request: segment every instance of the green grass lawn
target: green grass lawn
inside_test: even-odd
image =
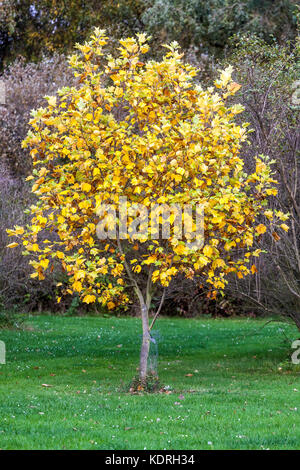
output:
[[[282,323],[240,319],[160,319],[156,325],[159,335],[159,373],[162,383],[170,388],[171,394],[133,395],[124,391],[125,387],[136,373],[140,343],[140,320],[132,318],[62,317],[41,316],[29,318],[25,331],[0,330],[0,340],[5,341],[7,350],[7,363],[0,366],[0,449],[7,449],[204,449],[300,449],[300,367],[290,363],[290,342],[300,336],[295,326]]]

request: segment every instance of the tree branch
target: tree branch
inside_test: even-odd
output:
[[[149,331],[151,331],[151,329],[152,329],[159,314],[163,305],[163,304],[165,297],[166,292],[166,288],[164,288],[163,294],[161,299],[159,307],[156,313],[155,314],[150,326]]]

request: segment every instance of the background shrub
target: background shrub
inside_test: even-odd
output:
[[[300,114],[299,94],[296,89],[299,84],[299,69],[300,43],[280,45],[275,42],[269,44],[257,37],[243,36],[235,39],[236,49],[227,60],[235,67],[235,79],[243,85],[234,99],[244,105],[246,111],[241,115],[248,120],[253,131],[249,137],[249,145],[245,146],[243,154],[248,168],[254,156],[262,153],[269,156],[274,160],[275,178],[278,182],[278,194],[273,203],[276,210],[291,213],[289,232],[280,234],[281,239],[275,244],[278,234],[274,233],[272,237],[262,236],[258,246],[267,252],[257,262],[257,273],[246,280],[233,280],[228,287],[229,293],[243,299],[244,309],[254,309],[258,312],[270,314],[275,313],[290,317],[300,328],[300,163],[299,152],[300,134],[299,130]]]
[[[0,243],[0,302],[7,308],[18,305],[29,310],[53,307],[53,299],[55,288],[54,280],[56,273],[49,277],[44,286],[29,277],[30,266],[21,254],[21,249],[11,250],[6,249],[8,240],[5,229],[15,225],[26,224],[29,213],[25,214],[24,210],[29,208],[33,201],[30,184],[25,182],[25,177],[29,174],[32,165],[29,153],[20,146],[28,131],[31,110],[44,105],[45,101],[43,97],[55,92],[59,87],[72,84],[73,79],[67,67],[67,62],[64,56],[55,55],[51,58],[47,58],[37,64],[27,63],[21,58],[6,69],[1,78],[4,80],[6,91],[6,106],[0,106]]]

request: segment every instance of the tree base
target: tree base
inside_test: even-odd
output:
[[[134,377],[130,384],[129,392],[133,394],[142,393],[158,393],[163,391],[164,390],[163,386],[160,382],[158,376],[156,376],[156,375],[151,373],[146,376],[146,379],[142,380],[138,375],[138,377]]]

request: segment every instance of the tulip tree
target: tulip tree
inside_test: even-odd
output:
[[[241,278],[256,270],[251,264],[252,256],[260,256],[255,241],[270,229],[281,223],[283,230],[288,228],[267,205],[269,196],[277,195],[268,157],[257,156],[252,174],[246,174],[240,154],[242,145],[247,139],[247,124],[237,125],[234,117],[244,109],[238,105],[230,105],[227,99],[241,87],[231,79],[232,71],[230,67],[220,73],[220,77],[211,88],[204,89],[194,81],[198,70],[185,62],[176,42],[165,46],[166,52],[161,61],[143,60],[143,55],[149,51],[148,38],[143,34],[122,40],[116,54],[112,56],[104,52],[108,39],[103,30],[95,29],[90,41],[77,46],[78,52],[69,59],[78,81],[77,87],[60,89],[55,96],[46,97],[48,105],[32,113],[31,130],[23,143],[24,148],[29,147],[34,163],[32,190],[38,201],[31,207],[32,221],[27,227],[16,227],[7,233],[18,237],[33,268],[32,276],[43,280],[46,272],[59,262],[68,276],[68,286],[58,285],[62,295],[77,293],[85,303],[99,303],[111,309],[131,301],[133,292],[140,305],[143,335],[140,360],[140,381],[146,382],[151,329],[161,308],[164,296],[156,313],[152,312],[153,297],[166,288],[174,277],[179,275],[191,278],[196,276],[209,286],[211,295],[224,288],[227,274],[232,273]],[[156,204],[168,207],[203,207],[203,243],[191,247],[192,233],[187,232],[179,238],[172,210],[167,219],[159,214],[160,228],[144,231],[146,221],[152,219],[145,216],[137,231],[132,229],[143,211],[147,215]],[[128,230],[120,236],[121,213],[119,203],[125,200]],[[195,237],[196,213],[184,214]],[[105,205],[117,207],[110,217],[100,209]],[[99,237],[99,225],[106,225],[106,239]],[[162,237],[161,230],[168,221],[170,229],[166,237]],[[268,226],[261,223],[263,213]],[[8,246],[17,246],[18,240]]]

